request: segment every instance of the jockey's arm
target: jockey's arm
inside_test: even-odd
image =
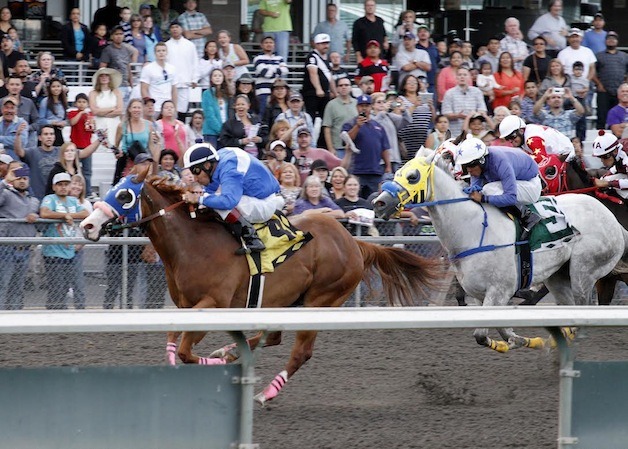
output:
[[[206,207],[219,210],[230,210],[236,207],[243,195],[243,174],[234,169],[222,173],[224,174],[220,177],[220,194],[209,194],[203,195],[198,202]]]
[[[532,136],[527,139],[524,143],[529,149],[530,153],[536,162],[539,163],[547,156],[547,152],[545,144],[545,140],[539,136]]]
[[[596,187],[603,188],[613,188],[623,190],[628,189],[628,179],[605,180],[603,179],[595,179],[595,183]]]
[[[483,195],[482,202],[488,203],[500,208],[515,205],[517,200],[517,188],[515,172],[513,166],[504,161],[498,166],[498,175],[502,185],[503,193],[499,195]]]

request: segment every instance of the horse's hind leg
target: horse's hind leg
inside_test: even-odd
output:
[[[166,360],[168,364],[172,366],[176,365],[177,341],[182,332],[168,332],[167,335],[166,356]]]
[[[299,331],[296,335],[295,343],[292,350],[289,362],[285,365],[285,370],[280,372],[263,391],[255,396],[255,400],[262,405],[276,397],[286,383],[302,365],[312,357],[314,342],[317,335],[317,331]]]

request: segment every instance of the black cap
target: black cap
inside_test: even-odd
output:
[[[311,166],[311,170],[312,172],[316,170],[325,170],[329,171],[328,165],[327,165],[326,161],[321,159],[317,159],[312,162]]]

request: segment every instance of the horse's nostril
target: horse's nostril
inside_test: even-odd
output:
[[[385,203],[384,202],[380,200],[381,201],[377,201],[374,203],[374,207],[380,208],[384,207]]]
[[[89,230],[93,229],[94,225],[89,223],[87,225],[86,223],[83,227],[84,230]]]

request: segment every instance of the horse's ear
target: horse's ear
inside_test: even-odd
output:
[[[136,182],[139,183],[144,182],[150,170],[151,166],[147,164],[145,167],[141,167],[139,168],[137,173],[138,173],[135,179]]]

